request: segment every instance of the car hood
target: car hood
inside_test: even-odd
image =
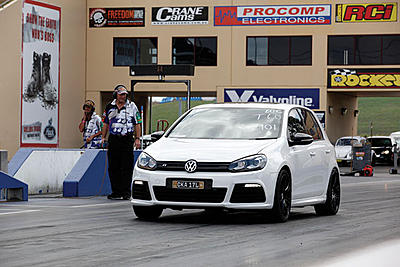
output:
[[[350,152],[351,152],[352,147],[350,146],[337,146],[335,147],[336,157],[341,158],[346,157],[346,155]]]
[[[161,138],[161,139],[149,146],[144,151],[154,158],[155,160],[162,161],[185,161],[192,159],[202,162],[229,162],[251,155],[256,154],[264,148],[277,141],[277,139],[257,140],[238,140],[194,139]]]

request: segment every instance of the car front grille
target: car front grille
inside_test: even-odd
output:
[[[265,202],[266,199],[264,189],[261,187],[245,187],[245,184],[236,184],[232,193],[232,195],[230,201],[232,203],[248,203]]]
[[[224,199],[228,188],[215,188],[199,190],[200,189],[179,189],[169,188],[162,186],[153,186],[154,193],[157,200],[162,201],[187,202],[193,202],[216,203],[221,203]]]
[[[210,162],[198,162],[196,172],[229,172],[228,168],[230,164],[231,163]],[[161,162],[157,162],[157,170],[170,171],[185,171],[185,168],[184,168],[186,161],[159,161]]]

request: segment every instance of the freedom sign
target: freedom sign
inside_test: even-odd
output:
[[[331,24],[331,5],[270,5],[266,6],[218,6],[214,8],[214,26],[241,26],[274,25],[322,25]]]

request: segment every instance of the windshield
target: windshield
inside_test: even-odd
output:
[[[359,143],[357,139],[353,139],[348,138],[344,139],[339,139],[336,144],[336,146],[350,146],[354,144],[359,144]]]
[[[284,111],[279,109],[243,108],[210,108],[194,109],[181,120],[172,130],[167,137],[182,138],[195,138],[218,139],[263,139],[278,138],[281,130],[283,115]]]
[[[391,139],[389,138],[369,138],[371,139],[367,139],[371,142],[371,146],[374,147],[379,147],[392,146]]]

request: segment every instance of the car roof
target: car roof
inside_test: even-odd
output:
[[[390,140],[390,136],[371,136],[369,137],[368,138],[368,139],[373,138],[389,138]]]
[[[194,109],[209,108],[265,108],[278,109],[289,110],[293,108],[303,108],[310,109],[308,108],[303,106],[291,104],[271,103],[264,103],[250,102],[246,102],[244,103],[221,103],[205,104],[194,107],[192,108]]]

